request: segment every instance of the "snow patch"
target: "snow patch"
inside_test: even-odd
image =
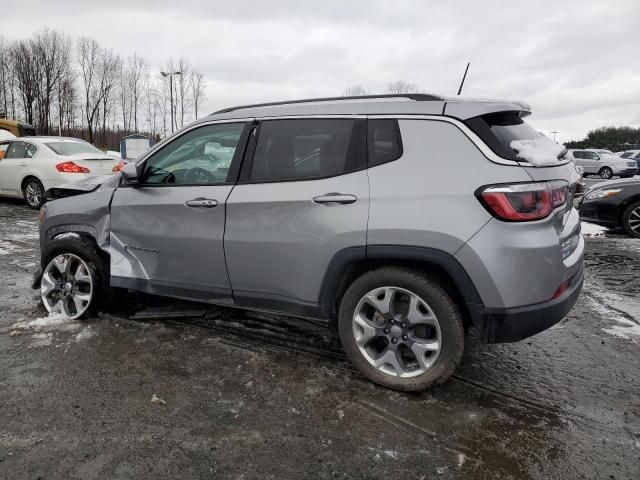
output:
[[[631,299],[624,298],[610,292],[599,292],[593,287],[593,297],[587,297],[593,308],[608,322],[612,323],[602,330],[610,335],[632,341],[636,343],[640,341],[640,324],[638,320],[640,312],[640,306]]]
[[[542,166],[556,164],[558,161],[558,156],[565,150],[565,146],[557,143],[542,134],[534,139],[522,140],[513,140],[510,144],[511,148],[517,151],[517,156],[522,159],[536,166]]]
[[[77,329],[81,327],[81,323],[75,320],[72,320],[60,313],[52,313],[45,317],[26,322],[19,322],[12,325],[12,329],[15,331],[23,330],[24,331],[31,331],[38,332],[42,331],[63,330],[65,331]]]
[[[30,345],[33,347],[49,346],[52,342],[52,334],[50,333],[36,333],[31,336],[34,340],[34,342]]]
[[[607,228],[590,223],[586,222],[581,222],[581,233],[585,236],[596,236],[604,234],[608,230]]]
[[[616,321],[622,324],[620,325],[613,325],[608,328],[603,328],[602,330],[611,335],[629,340],[640,339],[640,325],[630,320],[622,318],[617,318]]]
[[[74,232],[66,232],[55,236],[55,239],[61,240],[64,239],[68,239],[72,238],[77,239],[81,238],[79,234]]]

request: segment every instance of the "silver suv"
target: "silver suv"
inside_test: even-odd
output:
[[[615,176],[619,176],[623,178],[633,177],[637,172],[637,165],[635,160],[623,158],[606,150],[584,149],[586,150],[570,149],[565,154],[566,158],[574,161],[576,165],[584,168],[584,176],[593,175],[597,175],[604,179],[609,179]]]
[[[422,390],[448,379],[461,359],[467,329],[473,329],[484,342],[516,341],[540,332],[564,318],[578,298],[582,284],[583,239],[571,195],[579,176],[571,162],[546,147],[534,154],[541,136],[522,119],[531,112],[528,106],[517,102],[471,101],[420,94],[304,100],[224,109],[194,123],[161,143],[118,175],[52,189],[40,214],[41,266],[34,280],[46,309],[77,318],[100,306],[107,287],[118,287],[141,292],[321,320],[338,335],[348,356],[366,377],[381,385],[402,390]]]

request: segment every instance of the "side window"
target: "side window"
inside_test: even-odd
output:
[[[211,185],[225,183],[243,131],[247,123],[226,123],[199,127],[184,134],[174,140],[149,157],[145,163],[142,183],[153,184],[187,185],[202,184]]]
[[[364,167],[364,121],[351,119],[285,119],[263,121],[260,128],[250,175],[250,182],[266,182],[320,178],[338,175]]]
[[[0,144],[0,160],[4,158],[6,154],[7,150],[9,146],[9,143],[4,143]]]
[[[574,151],[573,153],[573,157],[577,159],[584,159],[584,155],[582,151]]]
[[[398,159],[402,154],[402,144],[397,120],[391,119],[369,119],[367,126],[367,137],[368,163],[369,167],[378,165]]]
[[[592,160],[599,160],[600,158],[598,154],[594,152],[590,152],[584,152],[586,157],[585,158]]]
[[[28,145],[23,142],[12,142],[9,147],[6,154],[5,158],[9,159],[14,158],[26,158],[27,149]]]

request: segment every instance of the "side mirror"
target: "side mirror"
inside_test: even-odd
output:
[[[133,184],[138,184],[138,173],[137,166],[135,162],[131,162],[126,164],[121,171],[122,176],[126,183]]]

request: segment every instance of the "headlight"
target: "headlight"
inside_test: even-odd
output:
[[[592,200],[604,198],[616,195],[623,190],[621,189],[603,189],[601,190],[597,190],[589,193],[584,197],[588,200]]]

